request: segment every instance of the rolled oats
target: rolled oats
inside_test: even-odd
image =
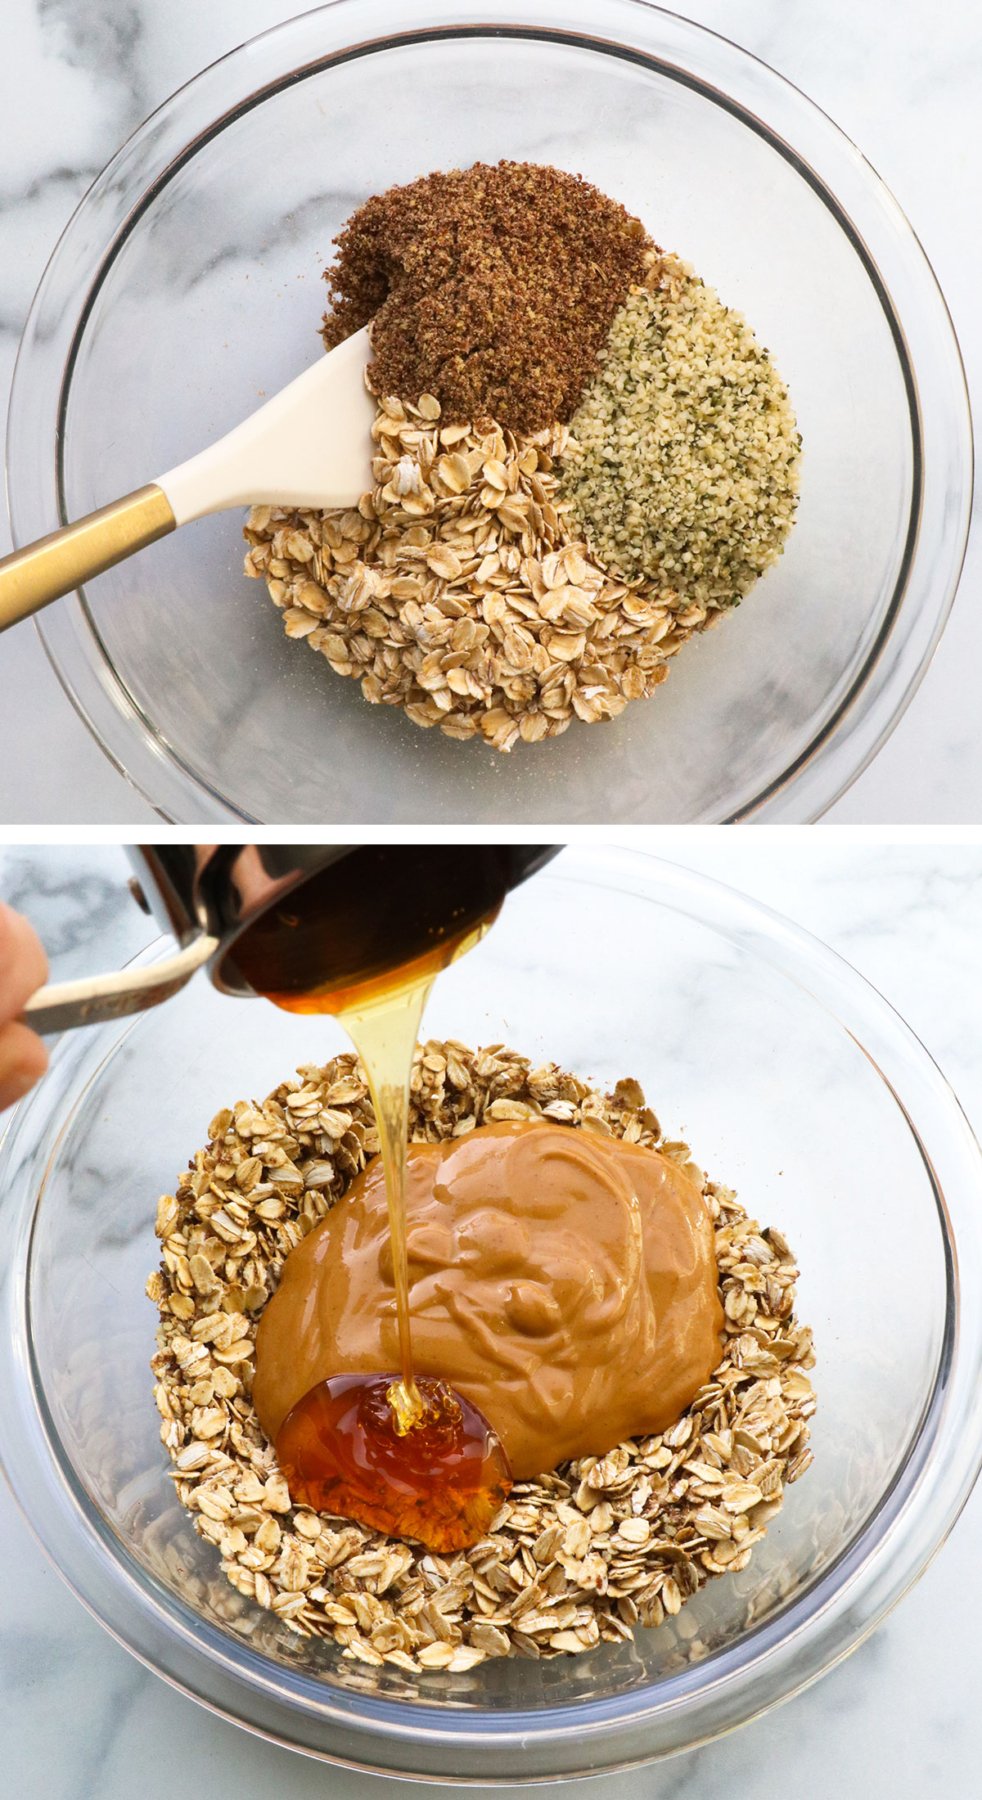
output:
[[[611,577],[591,555],[558,492],[557,463],[569,443],[568,430],[559,425],[522,437],[489,420],[443,429],[431,411],[385,399],[374,422],[374,486],[355,510],[320,512],[262,506],[253,509],[246,524],[246,574],[265,579],[288,636],[304,639],[339,674],[360,680],[367,701],[402,707],[413,722],[461,740],[480,738],[499,751],[560,734],[577,718],[589,723],[616,717],[631,699],[649,696],[666,677],[670,658],[713,616],[690,606],[670,583]]]
[[[712,1576],[744,1567],[784,1491],[809,1466],[808,1423],[814,1408],[811,1333],[793,1314],[796,1269],[784,1237],[748,1218],[729,1188],[706,1183],[726,1319],[720,1366],[671,1429],[517,1484],[484,1539],[468,1551],[440,1557],[353,1523],[295,1507],[249,1399],[259,1300],[243,1311],[243,1296],[272,1293],[291,1249],[328,1211],[379,1146],[360,1066],[351,1055],[302,1069],[263,1101],[224,1110],[212,1121],[211,1140],[157,1208],[161,1261],[146,1287],[160,1314],[154,1391],[176,1490],[200,1534],[215,1545],[229,1584],[300,1635],[333,1638],[346,1658],[371,1665],[461,1672],[503,1654],[550,1658],[625,1639],[637,1623],[657,1626]],[[416,1141],[439,1141],[495,1117],[546,1117],[632,1139],[688,1166],[687,1146],[665,1140],[637,1082],[625,1081],[605,1096],[550,1063],[537,1068],[500,1045],[475,1053],[460,1043],[429,1043],[416,1052],[410,1130]],[[753,1318],[734,1320],[731,1295],[752,1296]],[[203,1292],[193,1277],[201,1257],[215,1279]],[[286,1168],[293,1173],[271,1204],[271,1183]],[[234,1238],[223,1225],[233,1204],[240,1213]]]

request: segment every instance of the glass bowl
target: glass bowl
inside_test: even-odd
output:
[[[570,851],[511,896],[486,941],[438,980],[425,1031],[475,1044],[502,1042],[605,1083],[636,1076],[669,1133],[683,1132],[701,1164],[738,1188],[750,1213],[786,1232],[801,1264],[799,1312],[817,1334],[815,1464],[794,1487],[745,1571],[713,1581],[664,1627],[572,1659],[491,1662],[462,1675],[376,1670],[343,1661],[335,1646],[301,1641],[230,1588],[171,1491],[148,1370],[157,1313],[142,1291],[157,1258],[152,1214],[222,1104],[263,1094],[306,1059],[325,1059],[343,1044],[337,1025],[218,995],[203,978],[136,1024],[79,1031],[60,1042],[47,1080],[17,1113],[0,1154],[0,1342],[0,1457],[29,1520],[73,1589],[124,1644],[189,1694],[253,1730],[311,1754],[388,1774],[488,1782],[558,1778],[670,1754],[723,1732],[802,1687],[858,1643],[924,1568],[968,1494],[982,1455],[982,1157],[956,1102],[924,1050],[887,1004],[842,961],[781,919],[718,885],[630,851]]]
[[[151,478],[209,443],[315,358],[333,235],[365,196],[433,169],[504,157],[548,161],[581,173],[623,202],[748,317],[788,381],[806,446],[800,515],[783,559],[733,617],[681,654],[665,687],[603,729],[575,723],[563,737],[502,756],[414,727],[397,709],[370,705],[304,644],[288,641],[263,585],[243,578],[240,517],[229,513],[187,527],[39,616],[38,628],[64,687],[112,760],[165,817],[180,821],[716,821],[753,816],[801,821],[819,816],[863,769],[894,725],[924,672],[953,600],[968,530],[972,431],[957,344],[935,279],[900,209],[858,151],[814,105],[762,63],[698,26],[634,0],[434,0],[398,10],[388,0],[338,0],[249,42],[182,88],[131,138],[92,187],[59,243],[29,315],[13,387],[7,452],[14,541],[21,544]]]

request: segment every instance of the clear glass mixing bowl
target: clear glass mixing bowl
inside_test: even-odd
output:
[[[494,1661],[463,1675],[420,1675],[345,1663],[334,1646],[302,1642],[232,1591],[171,1492],[148,1368],[157,1314],[142,1292],[157,1257],[152,1214],[222,1104],[266,1092],[305,1059],[327,1059],[343,1042],[335,1022],[286,1016],[264,1002],[220,997],[203,978],[135,1025],[77,1032],[60,1043],[48,1078],[17,1114],[0,1153],[0,1457],[29,1520],[74,1590],[121,1641],[192,1696],[252,1729],[309,1753],[386,1773],[491,1782],[556,1778],[673,1753],[732,1727],[798,1689],[855,1646],[918,1575],[952,1523],[977,1473],[982,1442],[982,1157],[956,1102],[926,1053],[886,1003],[837,957],[775,915],[702,878],[631,852],[569,851],[511,896],[488,939],[437,982],[426,1031],[476,1044],[504,1041],[536,1059],[554,1058],[601,1083],[637,1076],[668,1131],[682,1131],[709,1172],[736,1185],[752,1213],[786,1231],[801,1263],[799,1311],[816,1329],[815,1466],[795,1485],[745,1572],[711,1582],[675,1619],[627,1644],[548,1662]]]
[[[798,91],[733,44],[636,0],[431,0],[399,10],[388,0],[338,0],[248,43],[177,92],[130,140],[92,187],[54,253],[26,326],[11,402],[7,465],[14,539],[21,544],[163,472],[221,434],[316,357],[332,236],[365,196],[434,168],[506,157],[549,161],[582,173],[638,214],[751,321],[789,382],[806,447],[800,517],[781,563],[721,630],[686,648],[657,695],[604,728],[575,724],[562,738],[500,756],[417,729],[392,708],[371,707],[302,643],[288,641],[263,586],[242,577],[240,519],[230,513],[189,526],[40,616],[37,625],[62,683],[110,757],[164,816],[181,821],[638,821],[816,817],[851,783],[889,733],[924,672],[951,605],[964,550],[971,495],[971,427],[957,343],[931,271],[899,208],[854,146]]]

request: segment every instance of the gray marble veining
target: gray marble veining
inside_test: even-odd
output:
[[[251,1738],[201,1710],[132,1661],[81,1609],[38,1551],[5,1489],[0,1489],[0,1733],[5,1791],[52,1800],[172,1800],[178,1769],[182,1785],[218,1800],[240,1800],[244,1793],[273,1793],[296,1800],[332,1793],[342,1800],[383,1800],[387,1790],[372,1777],[323,1768]],[[913,1593],[863,1648],[804,1695],[729,1738],[665,1765],[597,1779],[593,1791],[606,1800],[728,1800],[774,1789],[794,1773],[794,1792],[806,1800],[823,1800],[832,1789],[846,1800],[916,1800],[942,1793],[965,1800],[976,1792],[982,1733],[977,1705],[976,1650],[982,1544],[982,1494],[975,1494],[945,1547]],[[672,859],[724,881],[790,916],[837,949],[887,996],[922,1039],[956,1089],[976,1130],[982,1132],[982,1040],[977,1029],[982,978],[982,848],[830,845],[818,833],[792,846],[763,834],[722,834],[667,851]],[[152,930],[125,891],[129,865],[119,850],[0,848],[0,894],[37,918],[57,977],[118,963],[144,945]],[[653,852],[659,848],[657,832],[638,837]]]

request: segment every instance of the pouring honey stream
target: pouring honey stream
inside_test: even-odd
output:
[[[411,1537],[440,1552],[465,1548],[483,1536],[513,1484],[507,1458],[495,1431],[477,1407],[442,1380],[414,1375],[404,1188],[413,1054],[425,1005],[436,975],[477,944],[493,924],[512,879],[469,862],[466,846],[453,851],[455,881],[448,881],[447,853],[432,847],[429,860],[416,863],[416,884],[387,897],[369,885],[387,874],[383,868],[331,869],[307,882],[251,930],[236,956],[254,989],[288,1012],[334,1015],[348,1033],[362,1064],[375,1114],[385,1178],[400,1361],[399,1371],[331,1376],[306,1392],[285,1418],[276,1437],[276,1452],[294,1503],[355,1519],[394,1536]],[[329,977],[309,984],[309,968],[324,969],[326,946],[311,957],[311,942],[330,936]],[[295,951],[286,958],[290,985],[271,985],[270,967],[282,982],[284,932],[295,937]],[[385,850],[354,851],[351,862],[385,859]],[[280,934],[274,962],[273,934]]]

